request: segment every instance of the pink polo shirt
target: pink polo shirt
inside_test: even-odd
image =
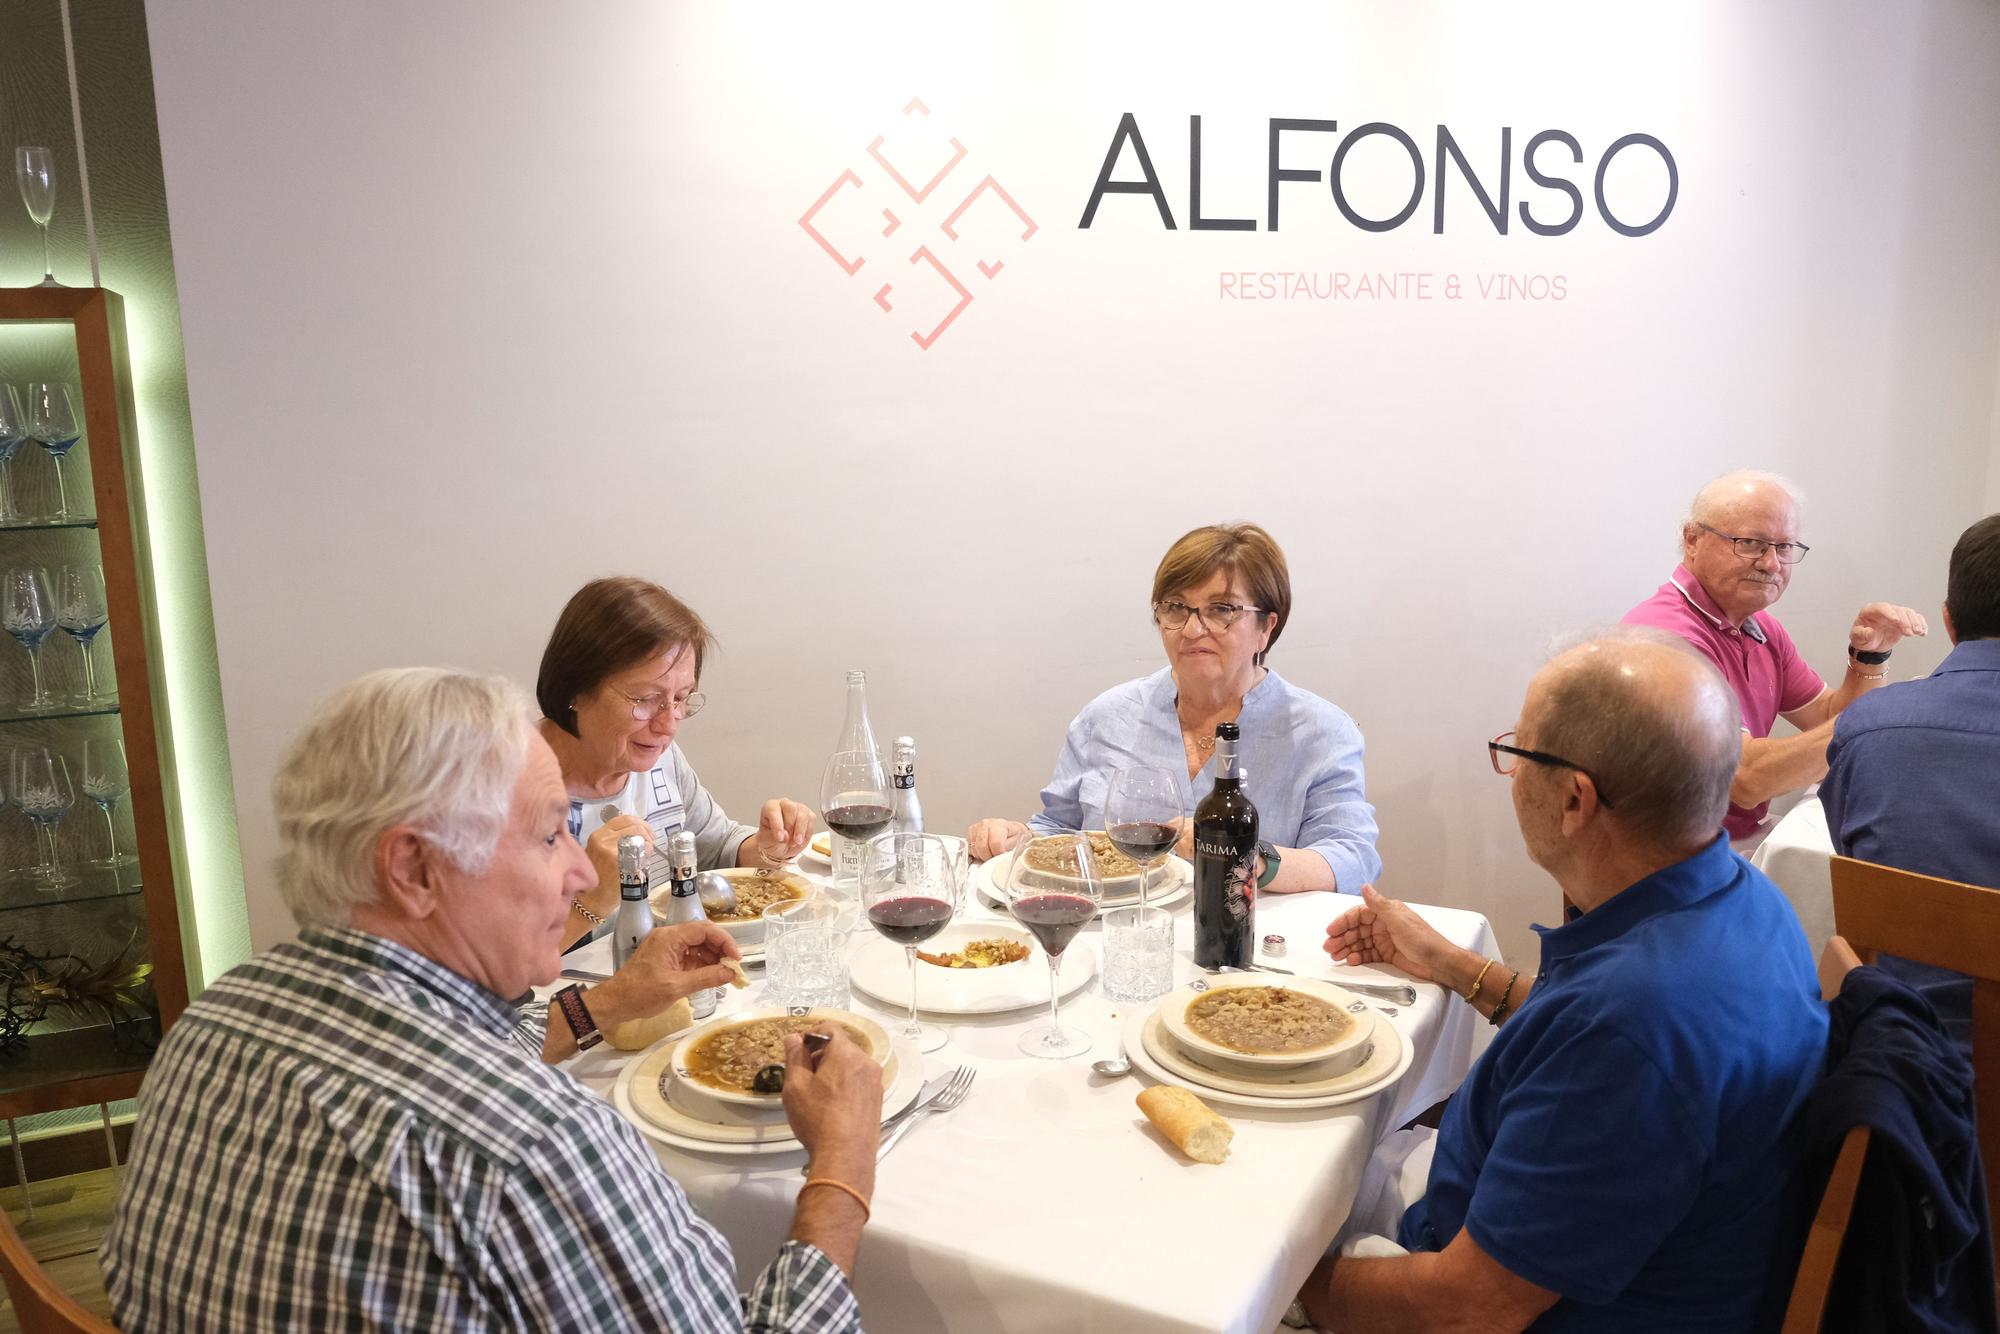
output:
[[[1801,658],[1783,626],[1768,612],[1756,612],[1741,629],[1729,624],[1714,601],[1687,568],[1681,565],[1657,592],[1624,615],[1624,624],[1656,627],[1681,636],[1711,660],[1737,695],[1744,729],[1758,739],[1768,737],[1777,716],[1808,704],[1826,689],[1823,679]],[[1767,803],[1750,810],[1731,804],[1723,825],[1733,839],[1741,839],[1758,829],[1768,808]]]

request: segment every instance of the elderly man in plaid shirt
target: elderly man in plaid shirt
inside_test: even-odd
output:
[[[698,1216],[638,1133],[602,1100],[519,1045],[513,997],[555,980],[570,901],[596,878],[567,827],[568,803],[554,756],[529,725],[525,699],[501,680],[409,668],[362,677],[327,702],[291,749],[273,788],[280,833],[279,885],[302,928],[299,938],[228,972],[175,1023],[148,1074],[128,1172],[101,1260],[120,1329],[249,1331],[338,1328],[845,1331],[861,1328],[849,1280],[871,1193],[882,1091],[879,1067],[837,1035],[814,1068],[790,1038],[784,1108],[813,1165],[789,1238],[743,1299],[728,1243]],[[736,947],[720,930],[701,922],[657,931],[617,977],[581,996],[577,1031],[659,1011],[681,995],[722,982]],[[576,1047],[572,1025],[552,1019],[543,1055],[556,1060]]]

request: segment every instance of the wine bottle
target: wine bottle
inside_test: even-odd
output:
[[[877,748],[867,711],[865,688],[866,680],[865,671],[854,670],[847,673],[846,715],[836,748],[837,752],[859,751],[876,754]],[[861,855],[865,840],[849,839],[836,830],[830,832],[832,875],[836,883],[851,884],[858,882],[861,870]]]
[[[898,836],[895,845],[899,859],[906,844],[906,837],[923,833],[923,817],[917,789],[915,769],[915,743],[913,737],[903,736],[895,740],[892,764],[892,779],[894,802],[894,812],[891,829]]]
[[[1235,723],[1222,723],[1216,727],[1217,776],[1212,790],[1195,809],[1193,834],[1195,888],[1194,892],[1195,960],[1200,968],[1249,967],[1254,960],[1255,864],[1259,822],[1256,808],[1244,792],[1237,754],[1239,730]]]
[[[663,914],[668,925],[706,920],[696,888],[697,858],[694,834],[687,829],[673,833],[668,842],[670,892]],[[694,1018],[705,1018],[714,1013],[720,994],[715,988],[693,992],[688,998]]]
[[[620,900],[612,925],[614,969],[622,969],[654,927],[654,917],[648,894],[650,881],[645,838],[633,833],[619,839],[617,848],[620,882]]]

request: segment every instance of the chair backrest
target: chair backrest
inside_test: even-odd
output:
[[[118,1334],[114,1327],[89,1312],[50,1280],[6,1215],[0,1214],[0,1272],[23,1334]]]
[[[1972,1056],[1978,1141],[1987,1176],[1989,1219],[2000,1219],[2000,1144],[2000,891],[1954,882],[1836,856],[1831,867],[1836,930],[1866,962],[1884,953],[1961,973],[1973,979]]]
[[[1871,1134],[1867,1126],[1856,1126],[1848,1132],[1822,1195],[1801,1255],[1784,1320],[1781,1334],[1818,1334],[1848,1228]],[[1837,996],[1849,972],[1860,965],[1859,956],[1846,940],[1837,935],[1830,938],[1820,960],[1819,975],[1823,999],[1830,1002]]]

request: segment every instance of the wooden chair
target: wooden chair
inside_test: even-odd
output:
[[[1866,1126],[1852,1128],[1844,1140],[1807,1237],[1783,1323],[1782,1334],[1818,1334],[1850,1219],[1872,1132]],[[1838,994],[1848,972],[1860,965],[1859,956],[1841,936],[1831,937],[1818,967],[1823,999],[1830,1001]]]
[[[2000,1220],[2000,1075],[2000,890],[1981,888],[1836,856],[1831,867],[1836,930],[1867,963],[1884,953],[1962,973],[1973,979],[1972,1050],[1978,1143],[1987,1174],[1988,1217]]]
[[[14,1227],[11,1219],[0,1213],[0,1272],[23,1334],[118,1334],[114,1327],[93,1315],[51,1281]]]

